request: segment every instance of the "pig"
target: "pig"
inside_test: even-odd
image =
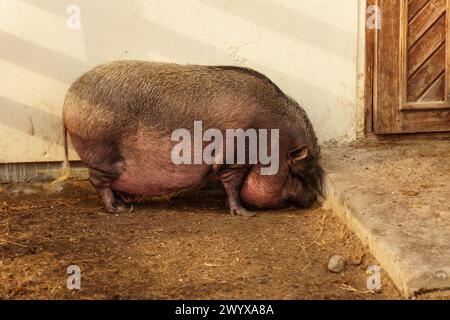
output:
[[[118,61],[100,65],[85,73],[71,85],[64,102],[63,111],[65,160],[67,164],[67,134],[75,149],[89,171],[89,178],[108,212],[115,213],[130,210],[131,206],[122,200],[120,193],[170,198],[183,192],[200,188],[210,181],[220,181],[225,190],[231,215],[253,216],[256,208],[278,209],[290,204],[306,207],[311,205],[316,199],[317,182],[321,172],[320,160],[320,148],[312,125],[303,109],[266,76],[249,68],[234,66],[219,66],[185,65],[140,61]],[[175,143],[171,138],[171,133],[180,128],[192,129],[195,121],[202,121],[203,128],[216,128],[223,132],[228,128],[279,129],[279,167],[277,173],[270,175],[261,175],[262,164],[216,162],[208,164],[174,164],[170,155]]]

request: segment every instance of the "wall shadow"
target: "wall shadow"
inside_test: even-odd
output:
[[[0,96],[0,114],[1,124],[16,130],[41,139],[47,142],[56,143],[62,146],[62,136],[51,136],[50,133],[58,131],[62,133],[62,118],[49,113],[21,103],[2,96]]]
[[[80,70],[86,70],[87,66],[84,62],[59,52],[43,47],[38,44],[18,37],[0,30],[0,59],[4,60],[17,65],[21,67],[43,75],[69,85],[74,79],[80,75]],[[17,55],[19,51],[21,54]]]
[[[108,2],[104,0],[91,1],[85,0],[78,0],[77,4],[82,8],[82,24],[85,40],[86,61],[85,62],[0,30],[0,59],[4,60],[69,85],[83,72],[93,66],[111,59],[111,54],[107,48],[116,43],[115,33],[126,27],[123,25],[133,20],[133,26],[121,43],[121,50],[125,52],[132,47],[134,52],[125,57],[132,59],[139,55],[147,55],[151,52],[157,53],[174,62],[205,64],[201,57],[208,56],[212,64],[231,64],[230,52],[194,38],[189,32],[181,33],[151,21],[142,15],[147,9],[143,0],[134,2],[135,6],[120,5],[120,10],[107,11]],[[271,28],[282,34],[287,34],[299,41],[304,41],[325,49],[335,50],[334,54],[348,58],[348,55],[338,49],[328,48],[327,38],[336,36],[351,40],[352,36],[344,31],[313,18],[266,0],[260,0],[263,14],[258,13],[242,2],[234,2],[234,6],[211,0],[198,0],[205,4],[265,26],[269,18]],[[30,120],[47,125],[45,130],[35,129],[33,135],[49,142],[61,143],[61,118],[4,97],[0,97],[0,123],[9,127],[30,134]],[[276,65],[267,66],[253,59],[248,59],[248,66],[263,72],[284,89],[288,87],[296,92],[305,92],[318,97],[319,101],[340,101],[344,104],[350,102],[322,87],[311,84],[304,78],[296,77],[289,73],[278,70]],[[56,8],[53,1],[41,1],[21,0],[21,1],[60,16],[67,17],[65,9],[72,1],[65,0],[59,1]],[[296,31],[288,22],[295,19],[302,20],[302,26],[309,26],[310,32]],[[58,133],[58,137],[47,137],[52,133]],[[17,56],[17,50],[23,54]],[[11,79],[20,85],[20,81]],[[284,59],[281,52],[279,59]],[[187,25],[185,30],[190,30]]]
[[[273,30],[283,35],[287,35],[293,39],[299,41],[304,42],[332,53],[342,58],[349,59],[348,48],[355,45],[354,36],[350,33],[336,25],[328,24],[324,22],[299,11],[269,0],[258,0],[258,10],[255,10],[254,3],[247,1],[233,1],[205,0],[196,0],[204,4],[229,14],[243,19]],[[343,45],[340,46],[330,46],[330,40],[339,39]],[[349,19],[346,15],[342,20]]]

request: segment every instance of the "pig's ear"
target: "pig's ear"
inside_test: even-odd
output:
[[[308,158],[309,154],[309,150],[307,146],[302,146],[302,147],[292,150],[289,154],[289,159],[293,160],[294,161],[300,161],[305,159]]]

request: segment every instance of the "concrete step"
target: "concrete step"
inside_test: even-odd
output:
[[[375,143],[323,149],[323,166],[326,173],[324,179],[325,206],[340,216],[369,248],[382,267],[405,296],[409,297],[419,292],[450,289],[450,141],[442,141],[424,140]]]

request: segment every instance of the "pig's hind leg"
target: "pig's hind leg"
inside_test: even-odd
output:
[[[125,171],[125,165],[116,145],[115,141],[95,140],[86,140],[71,134],[71,139],[82,160],[89,170],[89,180],[96,190],[103,202],[105,209],[110,213],[116,213],[126,211],[131,211],[132,207],[124,202],[120,197],[111,187],[112,183]]]
[[[214,170],[219,177],[222,183],[227,194],[229,207],[231,215],[235,216],[236,215],[246,217],[250,217],[256,214],[245,209],[242,205],[240,198],[240,191],[245,177],[248,173],[249,169],[238,165],[234,166],[228,166],[215,166]]]
[[[108,164],[102,163],[101,166],[91,167],[89,169],[89,179],[91,183],[94,187],[102,200],[106,210],[110,213],[116,213],[126,211],[130,212],[133,207],[125,203],[121,198],[111,187],[111,185],[123,171],[120,169],[122,165],[119,161],[119,163]]]

